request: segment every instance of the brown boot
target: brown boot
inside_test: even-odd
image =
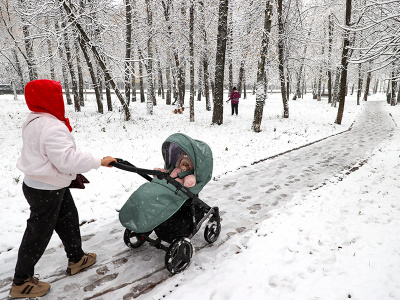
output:
[[[10,297],[13,298],[31,298],[40,297],[44,295],[48,292],[50,288],[50,284],[43,282],[39,281],[39,279],[35,277],[30,277],[32,278],[26,279],[22,285],[16,285],[13,281],[12,287],[10,293]]]
[[[68,267],[66,271],[67,275],[73,275],[77,273],[83,269],[88,267],[92,265],[96,262],[96,257],[97,257],[95,253],[85,253],[81,259],[81,260],[75,263],[73,262],[68,262]]]

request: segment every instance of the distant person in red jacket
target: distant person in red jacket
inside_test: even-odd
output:
[[[240,93],[238,92],[236,87],[233,87],[233,89],[229,99],[228,98],[227,102],[231,101],[232,115],[234,115],[234,112],[237,116],[238,114],[238,107],[240,95]]]

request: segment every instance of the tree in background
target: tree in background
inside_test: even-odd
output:
[[[228,0],[220,0],[219,3],[218,24],[217,45],[216,55],[215,72],[215,90],[213,102],[214,104],[212,123],[219,125],[223,124],[223,88],[224,78],[225,58],[227,39],[227,30],[228,8],[229,5]]]
[[[252,128],[253,132],[260,132],[261,122],[262,122],[263,110],[266,96],[264,92],[265,61],[268,52],[269,36],[271,29],[271,23],[272,9],[271,5],[269,1],[267,1],[266,4],[264,16],[264,26],[263,35],[260,54],[260,58],[258,66],[257,76],[256,91],[256,103]]]

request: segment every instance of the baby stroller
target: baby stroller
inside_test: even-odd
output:
[[[191,138],[185,134],[175,133],[167,138],[162,145],[162,153],[165,164],[166,173],[158,170],[141,169],[122,159],[118,159],[112,165],[123,170],[137,173],[149,181],[140,186],[129,198],[120,210],[119,215],[120,222],[126,229],[124,235],[124,243],[131,248],[137,248],[147,241],[152,246],[166,251],[165,260],[165,265],[168,271],[174,274],[181,272],[188,267],[193,254],[191,239],[199,230],[203,223],[208,220],[204,232],[204,238],[209,243],[215,242],[219,236],[221,229],[219,211],[218,207],[211,207],[198,198],[198,194],[210,180],[212,175],[213,162],[211,148],[205,143]],[[178,159],[183,151],[192,159],[194,168],[193,172],[197,182],[193,187],[187,188],[170,176],[171,171],[175,168]],[[150,237],[153,230],[157,238]],[[179,177],[188,175],[180,173]],[[157,176],[153,178],[148,175]]]

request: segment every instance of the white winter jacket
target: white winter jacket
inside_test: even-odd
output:
[[[17,168],[27,176],[33,180],[60,187],[61,188],[69,186],[72,180],[75,179],[77,174],[87,172],[92,169],[96,169],[100,167],[101,163],[101,158],[94,158],[91,154],[77,151],[74,139],[72,135],[65,124],[57,118],[50,114],[46,113],[31,112],[23,125],[22,132],[23,145],[20,157],[17,162]]]

